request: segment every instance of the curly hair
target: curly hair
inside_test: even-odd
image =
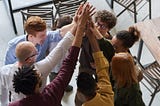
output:
[[[24,25],[24,28],[28,35],[29,34],[33,34],[34,36],[35,32],[44,31],[45,30],[47,26],[46,27],[46,22],[41,18],[37,16],[32,16],[28,18]]]
[[[97,11],[97,13],[95,15],[95,21],[96,23],[99,18],[102,22],[103,22],[107,24],[109,29],[111,29],[116,25],[117,21],[117,17],[112,13],[106,10],[99,10],[101,11]]]
[[[20,92],[26,95],[29,95],[34,94],[35,89],[36,85],[38,82],[36,70],[35,71],[34,66],[28,67],[23,66],[22,68],[18,68],[18,71],[15,72],[13,79],[13,88],[14,88],[16,93],[20,93]]]
[[[89,97],[94,95],[96,91],[96,81],[93,76],[93,75],[90,74],[85,72],[81,72],[78,76],[77,81],[77,86],[79,91],[84,94],[84,95]]]

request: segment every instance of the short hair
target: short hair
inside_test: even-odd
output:
[[[137,83],[138,83],[137,76],[135,69],[135,66],[133,58],[129,53],[125,52],[123,52],[115,54],[115,56],[113,56],[111,64],[112,68],[112,74],[114,79],[115,77],[116,85],[119,88],[126,86],[126,87],[130,87],[132,84]]]
[[[96,91],[96,81],[94,77],[93,78],[93,73],[92,75],[88,73],[84,72],[81,72],[78,76],[77,80],[77,84],[78,90],[79,91],[84,94],[84,95],[89,97],[94,95]]]
[[[101,11],[97,11],[95,15],[95,21],[96,23],[99,18],[102,22],[103,22],[107,24],[108,28],[111,29],[116,25],[117,21],[117,17],[112,13],[106,10],[99,10]]]
[[[16,45],[16,49],[15,50],[16,56],[18,60],[18,61],[23,62],[24,62],[27,57],[30,56],[33,50],[34,47],[36,49],[33,43],[28,41],[24,41],[22,42],[21,42]]]
[[[62,16],[56,19],[55,24],[55,25],[52,29],[54,30],[58,28],[60,28],[71,23],[73,19],[72,16],[68,15],[62,15]]]
[[[42,31],[46,30],[46,22],[41,18],[37,16],[32,16],[28,18],[24,25],[24,28],[27,33],[28,34],[32,34],[34,36],[36,32]]]
[[[35,71],[34,66],[27,67],[23,66],[22,68],[18,68],[18,71],[15,72],[13,79],[13,88],[14,88],[16,93],[20,93],[20,92],[26,95],[29,95],[34,94],[36,85],[38,82],[36,70]]]
[[[134,27],[129,27],[129,30],[128,31],[124,30],[120,31],[116,34],[116,38],[122,41],[122,46],[126,48],[131,48],[136,41],[138,41],[140,34],[140,32]]]

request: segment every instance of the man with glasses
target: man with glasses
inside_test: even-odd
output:
[[[10,64],[12,64],[17,61],[17,59],[15,53],[15,48],[17,44],[23,41],[29,41],[33,43],[37,49],[38,52],[37,61],[39,61],[45,58],[46,56],[47,50],[49,49],[49,45],[54,42],[57,43],[61,40],[67,31],[71,28],[73,24],[72,23],[67,26],[61,28],[54,31],[47,31],[46,22],[41,18],[37,16],[32,16],[28,18],[24,25],[24,28],[27,34],[26,35],[22,35],[15,38],[9,41],[7,50],[5,58],[5,65]]]
[[[46,83],[46,79],[48,75],[52,69],[56,65],[66,52],[69,47],[70,46],[73,39],[73,35],[67,34],[62,39],[62,35],[61,37],[60,33],[66,34],[64,33],[68,31],[67,27],[71,27],[73,24],[71,25],[61,29],[54,31],[48,31],[46,36],[46,24],[40,17],[34,16],[35,17],[30,17],[27,21],[25,25],[25,28],[27,32],[27,35],[21,36],[18,37],[10,41],[10,45],[7,52],[6,57],[6,64],[9,64],[0,69],[0,80],[1,80],[0,84],[2,84],[2,95],[1,100],[2,106],[8,106],[9,99],[9,95],[8,92],[13,90],[11,84],[12,86],[12,78],[14,77],[10,77],[13,75],[15,69],[19,69],[17,68],[23,66],[21,65],[29,66],[36,62],[37,61],[41,61],[37,63],[38,70],[40,67],[40,69],[43,73],[44,78],[43,82],[43,88]],[[57,45],[53,51],[46,57],[46,51],[48,47],[50,42],[55,42],[55,43],[59,42],[59,40],[63,41]],[[12,101],[18,100],[18,99],[23,97],[22,93],[18,95],[13,92],[12,91],[11,100]],[[28,42],[30,42],[33,46],[31,50],[25,43],[18,49],[18,47],[16,51],[16,48],[17,44],[18,44],[25,41]],[[43,64],[44,65],[39,65],[39,64]],[[41,59],[46,58],[43,60]],[[18,59],[18,63],[17,61]]]
[[[61,104],[61,100],[63,96],[65,88],[66,88],[72,76],[77,62],[80,49],[82,41],[82,38],[87,20],[91,17],[92,14],[94,14],[94,8],[87,3],[83,5],[80,5],[80,7],[77,12],[77,22],[74,26],[60,42],[52,52],[43,60],[34,64],[35,68],[28,69],[26,70],[21,67],[21,69],[14,74],[13,83],[13,87],[15,88],[15,92],[19,93],[23,93],[26,97],[27,98],[22,98],[21,100],[10,103],[9,106],[46,106],[60,106]],[[41,82],[41,80],[43,84],[43,78],[45,74],[41,72],[43,71],[47,71],[54,67],[51,66],[53,65],[55,61],[59,61],[58,60],[54,60],[54,58],[50,58],[56,54],[58,55],[62,54],[61,48],[65,49],[67,47],[61,44],[70,45],[68,44],[72,43],[72,46],[70,47],[68,56],[63,60],[62,66],[57,76],[50,84],[45,87],[42,91],[40,90]],[[75,35],[73,42],[71,42],[71,38],[68,37]],[[35,53],[35,49],[34,52],[27,56],[26,55],[27,58],[31,56]],[[17,50],[21,46],[25,45],[23,44],[19,45],[18,43],[18,48],[15,49]],[[41,75],[37,73],[38,70],[41,74]],[[23,60],[24,62],[26,58],[24,58]],[[63,39],[68,39],[66,43],[66,40]],[[22,86],[24,87],[22,89],[21,85]]]
[[[23,41],[29,41],[33,43],[36,48],[38,53],[37,56],[36,61],[39,61],[45,58],[46,56],[46,54],[50,44],[54,42],[55,43],[57,44],[64,36],[67,31],[72,27],[73,23],[72,23],[67,26],[63,27],[60,29],[53,31],[47,31],[46,22],[41,18],[37,16],[32,16],[28,18],[24,26],[24,28],[27,34],[26,35],[22,35],[15,38],[9,41],[8,45],[9,45],[6,52],[5,61],[5,65],[12,64],[13,64],[18,60],[15,53],[15,49],[17,44]],[[7,102],[9,100],[8,95],[9,95],[8,90],[2,89],[2,93],[6,95],[2,95],[3,97],[1,99],[2,104],[4,103],[2,102]]]
[[[106,10],[99,10],[101,11],[97,11],[95,15],[95,23],[94,23],[96,28],[96,32],[93,33],[100,33],[101,37],[97,36],[98,43],[100,47],[101,51],[103,51],[104,55],[108,60],[110,62],[115,52],[113,47],[109,40],[107,39],[112,39],[112,37],[109,32],[116,24],[117,19],[114,14]],[[91,46],[90,44],[87,36],[85,36],[83,37],[82,48],[79,61],[80,62],[79,73],[80,74],[81,72],[85,72],[96,75],[96,69],[94,64],[94,60],[92,54]],[[82,105],[76,96],[75,100],[76,106],[80,106]],[[91,33],[86,32],[86,35],[91,34]]]
[[[110,12],[106,10],[102,10],[98,11],[95,15],[95,26],[98,31],[96,32],[98,32],[103,36],[101,37],[97,38],[100,48],[104,53],[105,57],[107,57],[110,63],[111,58],[114,54],[114,50],[110,42],[107,40],[105,39],[111,39],[112,37],[109,33],[109,32],[116,24],[117,18]],[[84,36],[83,38],[81,54],[80,55],[80,71],[78,72],[84,72],[82,71],[88,70],[88,72],[95,73],[95,68],[93,64],[94,61],[93,60],[91,46],[89,43],[87,36]],[[109,48],[109,53],[108,51]]]

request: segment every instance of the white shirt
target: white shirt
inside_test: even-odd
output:
[[[40,61],[35,63],[34,66],[35,64],[35,69],[39,71],[40,73],[41,71],[42,77],[42,85],[41,89],[43,89],[46,85],[46,83],[47,77],[56,64],[60,61],[62,57],[64,57],[65,54],[71,45],[74,38],[74,36],[69,32],[67,32],[63,39],[59,42],[57,46],[52,50],[46,58]],[[24,97],[24,95],[22,94],[16,94],[14,91],[13,84],[12,79],[13,81],[13,76],[16,70],[17,72],[18,68],[16,64],[11,64],[9,65],[3,66],[0,70],[0,86],[1,90],[5,90],[4,91],[6,90],[4,89],[12,91],[12,97],[11,95],[12,101],[15,101],[20,99]],[[5,99],[3,97],[8,97],[8,93],[4,94],[3,93],[5,92],[1,91],[2,95],[1,99],[2,106],[8,106],[8,101],[4,101]],[[2,99],[3,98],[3,100]]]

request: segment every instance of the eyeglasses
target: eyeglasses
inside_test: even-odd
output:
[[[102,29],[104,30],[107,29],[107,25],[101,24],[98,22],[96,22],[96,26],[98,26]]]
[[[34,56],[38,55],[38,52],[35,53],[25,59],[26,62],[29,58],[35,57]]]

